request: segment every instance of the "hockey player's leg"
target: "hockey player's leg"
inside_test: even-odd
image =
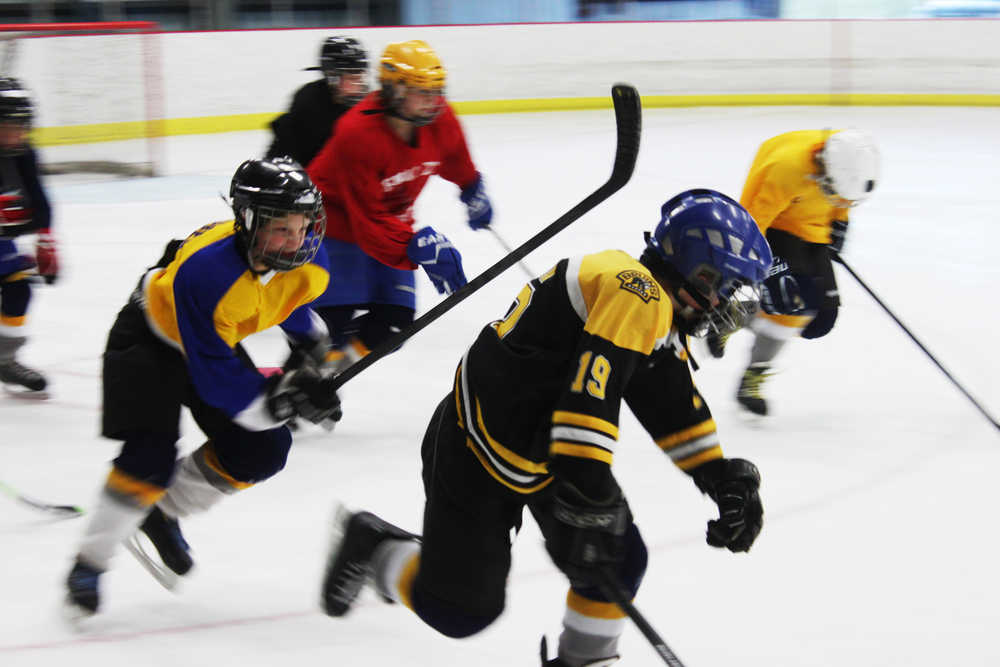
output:
[[[109,475],[95,507],[90,513],[89,520],[72,568],[67,578],[67,603],[81,613],[94,613],[100,605],[99,576],[108,569],[119,546],[135,532],[152,506],[164,493],[163,484],[149,481],[154,475],[135,475],[120,467],[134,462],[130,455],[136,454],[142,458],[150,470],[158,466],[154,457],[140,455],[153,442],[133,439],[127,442]],[[173,442],[165,443],[169,459],[173,457]],[[156,475],[161,481],[169,478],[170,464],[168,460],[166,475]]]
[[[764,382],[772,375],[772,363],[789,338],[797,335],[809,318],[796,316],[776,316],[760,315],[754,322],[751,327],[755,335],[754,343],[751,349],[750,361],[741,378],[736,394],[736,399],[740,406],[755,415],[764,416],[768,414],[768,404],[763,391]]]
[[[22,387],[30,392],[43,392],[47,385],[47,379],[37,371],[21,364],[16,358],[16,352],[26,343],[26,338],[22,332],[31,295],[30,284],[25,273],[16,273],[11,275],[0,277],[0,383],[14,387]]]
[[[202,426],[216,433],[216,440],[210,440],[177,462],[175,475],[164,495],[144,519],[140,529],[154,546],[164,566],[177,575],[183,576],[191,570],[193,563],[189,546],[180,529],[179,519],[208,510],[227,497],[273,475],[284,467],[292,437],[285,428],[251,433],[229,423],[220,429],[216,417],[206,417],[203,408],[195,408],[196,418]],[[164,586],[172,588],[173,580],[169,574],[158,575],[154,564],[143,562]],[[142,563],[144,558],[141,549],[129,548]]]
[[[543,653],[543,665],[554,667],[604,667],[618,660],[618,642],[627,622],[626,614],[618,605],[608,600],[597,586],[572,585],[566,600],[562,632],[559,639],[558,658],[547,662],[547,655]],[[617,577],[626,591],[633,597],[636,593],[647,568],[648,556],[646,546],[635,524],[631,524],[626,533],[626,556],[618,568]],[[547,530],[545,517],[536,512],[536,516],[543,531]]]
[[[341,507],[337,511],[334,519],[333,534],[322,585],[321,599],[322,607],[327,615],[338,617],[347,613],[365,585],[370,583],[386,599],[395,600],[400,596],[393,583],[398,580],[397,576],[404,568],[415,568],[419,553],[418,536],[401,529],[368,512],[352,513]]]

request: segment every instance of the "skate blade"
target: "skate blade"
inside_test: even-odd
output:
[[[759,428],[767,425],[769,419],[769,415],[763,415],[753,412],[741,405],[738,405],[737,410],[737,415],[740,421],[746,426],[753,428]]]
[[[5,394],[13,398],[25,400],[45,400],[51,397],[46,389],[38,390],[32,390],[23,386],[3,383],[2,386]]]
[[[64,622],[77,631],[82,631],[87,629],[87,621],[96,615],[96,611],[92,611],[79,606],[76,604],[67,596],[63,601],[61,608],[61,615]]]
[[[124,542],[124,546],[147,571],[159,583],[166,589],[175,592],[178,587],[180,576],[164,565],[157,556],[153,556],[151,550],[146,548],[146,543],[139,538],[139,533],[137,532]]]

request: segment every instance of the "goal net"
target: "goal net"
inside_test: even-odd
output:
[[[157,27],[152,21],[124,22],[23,24],[0,24],[0,75],[17,77],[31,93],[35,106],[32,137],[45,173],[99,172],[126,175],[155,175],[161,171],[163,123],[162,98],[162,76]]]

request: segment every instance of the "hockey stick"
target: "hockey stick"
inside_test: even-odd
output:
[[[994,427],[1000,430],[1000,424],[951,374],[938,360],[916,337],[904,323],[896,316],[851,267],[847,264],[839,253],[831,251],[831,258],[840,264],[911,339],[930,359],[937,367],[979,411],[987,419],[992,423]]]
[[[605,569],[599,570],[602,581],[600,587],[606,596],[613,602],[618,605],[625,614],[629,617],[653,647],[664,663],[672,667],[685,667],[679,659],[633,604],[612,571]]]
[[[492,227],[487,227],[487,229],[497,241],[503,250],[504,250],[509,254],[514,252],[514,250],[506,240]],[[537,274],[528,267],[524,261],[518,261],[517,263],[524,273],[531,278],[534,278]]]
[[[15,489],[0,481],[0,491],[17,501],[32,508],[44,511],[59,517],[68,518],[82,516],[85,511],[77,506],[52,504],[36,500],[22,494]]]
[[[611,175],[605,183],[579,203],[530,239],[414,321],[410,326],[386,339],[368,354],[336,376],[331,389],[335,390],[380,359],[394,351],[410,338],[464,300],[525,256],[611,196],[630,180],[637,160],[641,130],[641,106],[638,92],[633,86],[619,83],[612,87],[612,97],[616,117],[617,135],[615,159]]]

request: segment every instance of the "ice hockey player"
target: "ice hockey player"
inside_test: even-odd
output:
[[[762,390],[764,382],[771,374],[773,361],[789,339],[796,337],[813,339],[828,335],[837,319],[840,301],[832,263],[843,249],[849,221],[848,210],[868,198],[878,183],[880,167],[880,153],[871,136],[857,129],[792,131],[769,139],[758,149],[745,183],[740,202],[752,215],[766,236],[775,257],[774,270],[794,274],[802,299],[801,310],[793,314],[760,313],[748,326],[754,335],[749,364],[743,374],[736,395],[739,405],[755,415],[767,415],[768,404]],[[722,357],[729,331],[708,337],[707,343],[714,357]]]
[[[316,368],[329,348],[324,325],[308,305],[326,286],[329,271],[324,254],[318,253],[325,225],[320,195],[300,165],[284,158],[242,162],[231,180],[230,197],[235,220],[209,224],[193,232],[182,244],[171,243],[158,263],[144,275],[110,331],[103,364],[102,435],[124,442],[93,509],[67,582],[70,609],[86,614],[99,609],[98,582],[120,544],[139,530],[150,539],[167,569],[176,575],[187,574],[193,563],[177,519],[207,510],[224,498],[272,476],[283,469],[292,439],[285,422],[294,415],[315,423],[328,418],[339,408],[335,394]],[[238,345],[247,336],[277,325],[296,345],[283,374],[265,379]],[[185,404],[208,439],[201,447],[177,460],[181,406]]]
[[[268,158],[289,156],[303,166],[308,165],[330,137],[339,118],[368,92],[368,55],[358,40],[351,37],[333,36],[325,39],[321,46],[318,66],[308,67],[307,71],[321,70],[323,77],[302,86],[294,93],[289,110],[272,121],[273,140],[266,154]]]
[[[30,279],[34,269],[48,283],[53,283],[58,276],[59,265],[55,239],[51,232],[51,207],[41,180],[36,153],[28,138],[33,116],[34,106],[29,93],[18,79],[0,76],[0,383],[26,395],[43,396],[48,381],[41,373],[20,363],[17,359],[17,353],[27,340],[25,325],[32,292]],[[20,253],[14,238],[30,234],[37,234],[34,257]]]
[[[520,527],[525,506],[538,522],[550,556],[570,582],[557,659],[543,656],[545,666],[606,666],[615,661],[626,617],[600,590],[601,572],[610,572],[630,598],[635,595],[647,566],[647,549],[611,467],[619,439],[619,415],[623,400],[653,440],[719,508],[720,516],[708,522],[707,543],[734,552],[749,551],[763,525],[757,468],[747,460],[724,457],[711,412],[691,379],[685,339],[738,325],[733,317],[748,317],[756,306],[758,287],[772,261],[770,250],[752,218],[736,201],[711,189],[684,190],[662,205],[660,221],[638,260],[617,249],[565,259],[523,287],[504,317],[485,326],[458,365],[452,391],[440,402],[427,428],[422,447],[425,505],[422,534],[419,538],[367,512],[339,512],[322,586],[322,604],[328,616],[344,616],[367,581],[385,598],[405,604],[437,632],[456,638],[471,636],[489,626],[502,613],[511,558],[511,531]]]
[[[483,229],[491,223],[493,210],[481,177],[472,160],[461,125],[445,97],[446,72],[437,54],[422,40],[388,44],[379,63],[380,86],[340,119],[334,135],[308,167],[309,174],[322,192],[328,215],[326,248],[331,264],[337,266],[326,293],[314,304],[328,325],[340,359],[331,360],[343,367],[366,355],[373,347],[412,322],[415,309],[415,269],[421,265],[439,293],[450,293],[467,283],[459,252],[443,234],[428,226],[414,232],[414,203],[429,178],[435,174],[459,186],[471,229]]]

